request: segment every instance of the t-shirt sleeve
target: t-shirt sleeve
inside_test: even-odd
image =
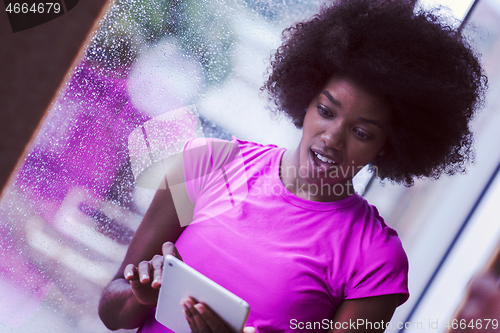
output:
[[[359,256],[350,279],[345,288],[346,299],[351,299],[392,294],[401,294],[399,305],[403,304],[409,297],[408,286],[408,260],[397,234],[394,230],[384,225],[383,231],[372,238],[367,240],[362,246],[363,250]]]

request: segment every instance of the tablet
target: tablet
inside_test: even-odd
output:
[[[159,295],[156,312],[156,320],[168,328],[177,333],[190,333],[191,331],[180,304],[182,298],[191,296],[198,301],[206,304],[219,315],[234,332],[242,332],[244,326],[250,310],[248,303],[173,256],[167,255],[164,261],[161,286],[159,291]]]

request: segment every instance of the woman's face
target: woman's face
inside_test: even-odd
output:
[[[360,169],[371,161],[379,154],[387,139],[387,128],[389,123],[390,109],[381,98],[372,94],[352,80],[344,77],[335,76],[330,79],[322,90],[311,102],[306,112],[304,121],[302,138],[295,155],[299,158],[294,164],[298,163],[300,174],[306,183],[311,183],[321,186],[325,185],[344,184],[351,180]]]

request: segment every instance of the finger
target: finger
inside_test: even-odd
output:
[[[172,242],[165,242],[162,247],[163,258],[164,257],[169,254],[171,255],[182,261],[182,258],[179,253],[175,246]]]
[[[205,315],[206,311],[205,313],[206,308],[202,307],[200,302],[196,304],[192,305],[188,305],[188,309],[191,311],[193,319],[198,329],[198,332],[203,333],[210,333],[212,332],[223,333],[223,331],[212,331],[211,329],[205,320],[204,316],[200,313],[200,309]]]
[[[143,261],[139,263],[138,267],[138,271],[139,281],[143,284],[145,284],[149,282],[150,278],[150,266],[148,261]]]
[[[128,281],[134,280],[138,279],[138,275],[137,268],[136,266],[132,264],[128,264],[125,268],[123,274],[124,274],[124,278]]]
[[[190,327],[192,333],[199,333],[199,330],[196,323],[194,319],[194,314],[192,310],[192,304],[189,304],[189,299],[185,300],[182,300],[183,311]]]
[[[256,333],[256,329],[253,327],[245,327],[244,326],[243,333]]]
[[[197,333],[198,331],[192,319],[188,309],[184,307],[183,312],[190,328],[191,332],[192,333]]]
[[[152,273],[153,279],[151,285],[151,287],[156,289],[160,287],[161,285],[162,272],[163,264],[163,256],[159,255],[155,255],[151,261]]]
[[[211,332],[225,333],[229,333],[228,327],[226,325],[219,316],[216,315],[209,307],[202,303],[198,303],[193,306],[197,312],[210,329]],[[195,320],[197,318],[195,312]]]

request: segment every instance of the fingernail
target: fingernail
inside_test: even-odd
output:
[[[194,306],[199,313],[202,314],[204,313],[204,308],[202,304],[200,303],[195,304]]]
[[[127,273],[125,276],[126,280],[127,279],[132,276],[134,275],[131,273]]]

